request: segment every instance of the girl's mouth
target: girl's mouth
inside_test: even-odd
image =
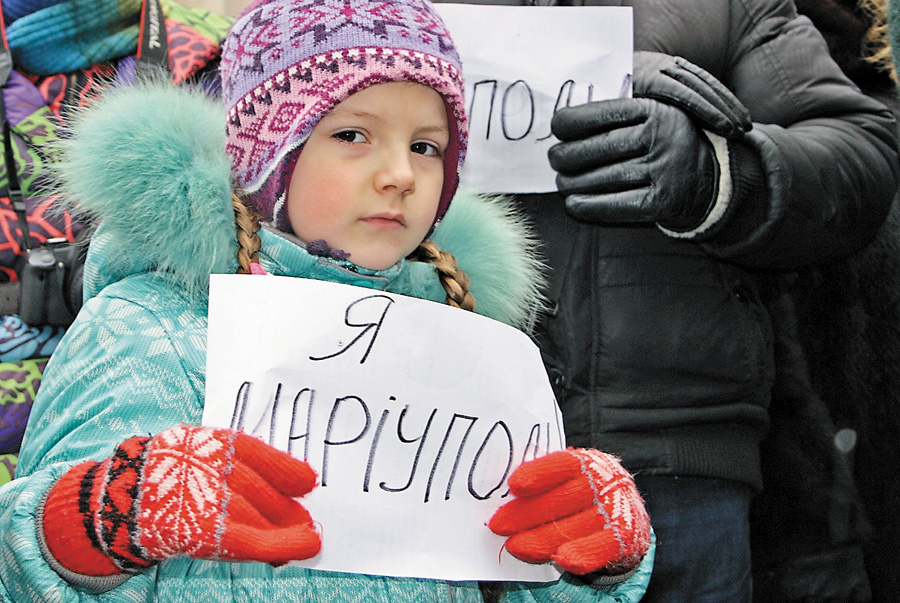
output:
[[[405,220],[402,214],[389,213],[385,212],[383,213],[374,214],[362,219],[362,221],[376,228],[385,229],[400,229],[405,227]]]

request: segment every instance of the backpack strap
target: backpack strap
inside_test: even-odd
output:
[[[5,114],[5,105],[2,93],[12,71],[12,57],[7,40],[4,20],[2,16],[2,0],[0,0],[0,61],[0,134],[3,140],[4,148],[3,158],[7,174],[7,193],[14,209],[22,232],[22,243],[25,250],[30,249],[30,234],[27,223],[24,199],[19,186],[11,149],[10,129]],[[0,284],[0,314],[9,314],[14,313],[18,310],[19,282],[13,282]]]
[[[0,38],[2,38],[2,48],[0,48],[0,133],[3,139],[4,149],[3,158],[5,162],[7,177],[7,193],[12,206],[16,213],[22,233],[22,247],[27,251],[31,249],[30,235],[26,215],[26,207],[19,183],[13,151],[10,131],[11,127],[6,118],[5,109],[5,104],[2,91],[8,81],[12,71],[13,62],[6,35],[5,25],[2,15],[2,0],[0,0]]]
[[[137,69],[140,74],[161,69],[170,73],[169,64],[168,45],[164,14],[158,0],[142,0],[140,31],[137,49]]]

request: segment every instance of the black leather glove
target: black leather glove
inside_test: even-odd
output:
[[[562,141],[549,150],[550,165],[558,172],[557,183],[559,190],[567,195],[566,206],[571,216],[584,221],[610,223],[656,223],[669,235],[696,236],[710,230],[724,215],[731,198],[731,176],[728,158],[730,141],[739,141],[752,126],[748,112],[734,95],[712,76],[684,59],[658,53],[638,52],[635,56],[635,98],[602,101],[560,110],[552,121],[552,132]]]

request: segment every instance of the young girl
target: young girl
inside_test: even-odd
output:
[[[505,205],[465,195],[454,195],[467,143],[459,60],[442,23],[425,0],[257,0],[246,9],[224,46],[222,68],[225,111],[203,96],[162,85],[113,89],[82,117],[64,151],[60,172],[66,196],[100,219],[85,269],[85,306],[53,358],[33,409],[16,480],[0,489],[0,600],[23,601],[483,601],[479,584],[331,573],[283,565],[317,555],[324,537],[298,499],[317,486],[311,466],[242,433],[198,427],[203,406],[208,280],[210,273],[262,273],[328,280],[442,301],[522,327],[539,299],[540,272],[524,228]],[[597,451],[569,449],[524,464],[509,478],[513,499],[498,510],[487,528],[507,537],[507,550],[530,563],[556,562],[567,573],[548,584],[503,583],[484,590],[504,601],[637,601],[644,591],[652,563],[649,522],[632,480],[615,459]],[[245,317],[247,332],[279,327],[248,306]]]

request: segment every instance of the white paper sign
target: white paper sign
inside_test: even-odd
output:
[[[551,565],[531,565],[516,559],[503,550],[504,538],[494,535],[485,525],[495,510],[510,498],[505,478],[523,461],[564,447],[561,418],[536,346],[522,333],[499,322],[440,304],[373,290],[299,278],[213,275],[210,288],[205,425],[241,429],[310,462],[320,475],[320,486],[302,500],[324,536],[320,554],[298,565],[333,571],[454,580],[555,580],[560,573]]]
[[[466,87],[466,100],[470,123],[468,155],[461,179],[463,186],[478,192],[501,193],[534,193],[555,191],[555,173],[548,163],[547,150],[558,140],[550,133],[550,120],[558,108],[599,100],[630,96],[632,65],[632,9],[628,7],[491,6],[456,4],[437,4],[436,8],[450,31],[461,57]]]

